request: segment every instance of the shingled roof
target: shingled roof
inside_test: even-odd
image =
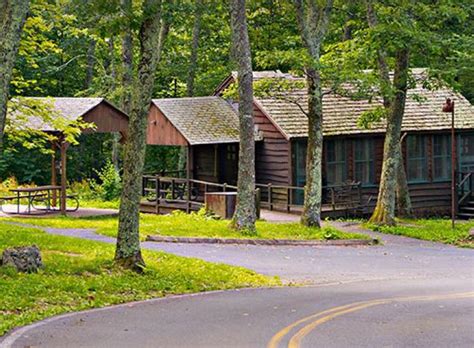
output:
[[[220,97],[211,96],[209,97],[177,98],[159,99],[152,99],[153,104],[158,107],[161,111],[179,132],[183,135],[190,145],[221,143],[239,142],[239,122],[238,117],[232,106]]]
[[[56,116],[72,122],[77,120],[85,115],[90,111],[101,103],[105,103],[112,107],[118,111],[121,112],[103,98],[91,98],[69,97],[25,97],[20,100],[23,105],[28,107],[28,103],[31,99],[32,108],[38,105],[38,101],[41,102],[46,110],[50,110],[52,116]],[[32,115],[26,119],[26,127],[47,132],[55,131],[52,125],[43,123],[45,122],[40,117],[34,116],[34,110],[28,110]],[[17,117],[16,112],[15,112],[7,117],[12,118]]]
[[[416,89],[409,89],[402,129],[404,131],[422,131],[451,129],[451,114],[443,113],[441,109],[446,99],[450,98],[455,101],[456,120],[455,125],[457,129],[474,129],[474,108],[462,95],[454,93],[451,89],[443,88],[432,92],[419,86]],[[384,133],[386,128],[386,121],[373,123],[370,129],[363,129],[357,126],[357,122],[362,113],[383,104],[379,101],[357,100],[333,94],[326,94],[323,99],[323,131],[325,136],[371,133]],[[296,89],[285,94],[284,98],[264,97],[254,97],[255,102],[267,116],[276,124],[286,138],[306,137],[308,132],[307,118],[300,106],[307,111],[307,94],[305,89]],[[254,72],[255,79],[268,78],[282,78],[294,80],[302,79],[297,77],[277,71],[273,72]],[[413,69],[413,75],[421,75],[427,70],[423,69]],[[230,84],[228,78],[226,84]],[[415,100],[415,95],[419,101]]]

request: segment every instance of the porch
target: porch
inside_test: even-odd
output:
[[[145,213],[166,214],[176,210],[189,212],[196,211],[204,207],[205,194],[209,192],[236,192],[237,186],[187,178],[181,178],[157,175],[143,175],[142,197],[140,210]],[[369,206],[373,197],[363,195],[360,183],[349,182],[339,185],[323,186],[322,218],[329,217],[338,217],[361,216],[369,213]],[[301,214],[303,208],[302,201],[304,194],[304,187],[276,185],[270,184],[256,184],[257,194],[257,202],[263,210],[284,212],[288,214]]]

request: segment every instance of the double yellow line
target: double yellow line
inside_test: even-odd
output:
[[[423,301],[446,300],[453,299],[474,298],[474,292],[467,292],[444,295],[418,296],[393,298],[381,299],[357,302],[341,306],[331,308],[314,314],[301,319],[285,327],[274,335],[267,346],[267,348],[277,348],[285,336],[289,334],[294,329],[302,324],[308,323],[297,331],[289,340],[288,348],[296,348],[300,347],[302,340],[313,330],[320,325],[337,317],[374,306],[386,304],[394,302]]]

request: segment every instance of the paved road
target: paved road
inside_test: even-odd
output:
[[[56,347],[263,347],[369,347],[378,346],[401,347],[474,347],[474,251],[400,237],[381,235],[384,245],[368,247],[285,247],[168,244],[144,243],[144,247],[172,252],[180,255],[200,257],[207,260],[244,266],[266,274],[279,275],[288,282],[306,281],[311,286],[233,291],[163,299],[60,317],[15,333],[2,343],[18,347],[33,346]],[[53,233],[72,234],[113,242],[105,237],[98,237],[91,231],[78,231],[48,230]],[[355,230],[355,226],[340,223],[341,228]]]

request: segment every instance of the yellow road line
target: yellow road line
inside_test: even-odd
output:
[[[474,297],[474,292],[469,292],[465,293],[461,293],[445,295],[417,296],[381,299],[357,302],[342,306],[334,307],[301,319],[289,325],[278,332],[273,336],[268,345],[267,348],[277,348],[282,339],[295,327],[312,319],[318,319],[305,326],[296,333],[290,340],[288,347],[291,348],[298,348],[302,339],[318,326],[339,316],[374,306],[392,302],[411,301],[430,301],[440,299],[453,299]]]

